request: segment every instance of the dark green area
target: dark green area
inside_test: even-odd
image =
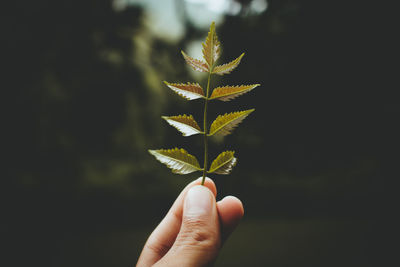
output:
[[[206,33],[197,29],[182,16],[188,30],[183,40],[176,43],[168,43],[151,35],[142,22],[143,10],[134,6],[118,13],[113,10],[109,1],[10,1],[5,9],[2,37],[4,74],[2,87],[5,119],[3,123],[5,166],[2,171],[0,232],[7,246],[5,266],[133,266],[145,239],[165,213],[181,189],[200,174],[184,176],[174,175],[147,153],[147,149],[182,147],[202,159],[201,137],[184,138],[160,119],[160,115],[192,114],[201,122],[202,103],[184,101],[163,85],[162,81],[180,82],[193,81],[179,52],[188,42],[205,37]],[[247,208],[245,221],[227,244],[218,261],[218,266],[383,266],[393,257],[395,249],[389,242],[394,239],[397,188],[398,140],[399,103],[393,92],[395,87],[388,78],[394,71],[384,70],[387,59],[391,57],[386,36],[391,33],[389,8],[371,6],[367,3],[312,1],[286,1],[270,0],[268,10],[262,15],[229,17],[216,29],[223,46],[223,62],[247,52],[237,70],[212,84],[262,83],[254,91],[228,103],[210,103],[210,120],[223,112],[253,108],[257,110],[222,142],[210,142],[210,158],[215,158],[222,149],[234,149],[239,161],[231,176],[214,176],[220,195],[237,195]]]
[[[282,219],[266,220],[249,220],[245,219],[225,245],[217,261],[216,266],[347,266],[368,266],[374,256],[369,253],[369,237],[373,225],[363,220],[301,219],[286,220]],[[128,263],[135,262],[147,237],[148,233],[152,231],[152,226],[127,229],[114,229],[110,231],[70,235],[62,240],[62,246],[54,256],[58,266],[74,266],[78,267],[93,266],[132,266]]]

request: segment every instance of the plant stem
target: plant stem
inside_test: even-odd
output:
[[[204,164],[203,175],[201,185],[204,185],[206,174],[207,176],[207,172],[208,152],[208,141],[207,136],[208,132],[207,125],[207,112],[208,100],[210,84],[211,75],[211,71],[210,70],[208,77],[208,79],[206,91],[206,95],[204,107],[204,121],[203,119],[204,125],[203,127],[204,131]]]

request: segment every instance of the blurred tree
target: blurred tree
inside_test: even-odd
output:
[[[159,220],[153,214],[162,214],[186,180],[165,173],[163,168],[147,154],[147,149],[169,144],[186,145],[184,140],[158,118],[162,114],[173,115],[192,109],[162,86],[162,80],[183,81],[193,80],[180,57],[180,50],[206,34],[185,17],[184,1],[177,1],[187,32],[183,39],[173,43],[157,38],[148,29],[144,11],[134,5],[118,11],[112,8],[111,0],[67,1],[38,0],[34,1],[8,1],[3,10],[3,63],[7,69],[3,78],[6,120],[2,129],[6,135],[3,150],[7,158],[1,188],[6,220],[0,230],[10,232],[9,247],[27,252],[26,259],[38,259],[40,250],[56,253],[58,243],[62,248],[62,238],[76,232],[96,231],[103,228],[129,226]],[[256,15],[245,11],[253,1],[238,1],[243,7],[237,16],[225,16],[224,22],[217,27],[220,39],[224,41],[223,61],[228,61],[246,51],[242,64],[229,79],[221,79],[214,84],[235,84],[260,81],[262,85],[251,94],[245,95],[243,103],[255,103],[256,112],[236,134],[212,146],[215,153],[226,148],[225,144],[234,143],[241,159],[230,180],[215,176],[221,195],[234,193],[244,200],[248,216],[348,216],[377,218],[379,213],[385,221],[388,211],[395,203],[396,154],[399,146],[397,124],[399,113],[398,99],[390,92],[394,87],[381,73],[382,59],[393,56],[378,44],[384,40],[383,35],[390,31],[390,23],[381,26],[379,14],[386,9],[369,3],[284,0],[269,0],[267,11]],[[240,108],[236,101],[220,106],[210,106],[210,115]],[[262,152],[258,161],[252,156]]]

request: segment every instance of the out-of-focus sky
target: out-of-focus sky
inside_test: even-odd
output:
[[[261,14],[267,10],[268,6],[267,0],[253,0],[245,8],[239,1],[231,0],[144,0],[113,0],[113,6],[115,10],[122,10],[131,5],[137,5],[143,7],[145,11],[145,22],[149,29],[156,35],[161,38],[172,41],[179,40],[185,33],[185,25],[179,16],[178,11],[184,11],[187,15],[187,17],[194,26],[203,29],[207,29],[213,20],[217,23],[222,22],[224,15],[236,16],[239,15],[244,16]]]

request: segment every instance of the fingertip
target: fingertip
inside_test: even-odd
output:
[[[222,231],[222,240],[226,240],[228,236],[232,233],[244,215],[244,210],[242,202],[236,197],[232,196],[226,196],[221,200],[217,202],[217,207],[220,219]]]
[[[213,193],[216,198],[217,194],[217,189],[215,184],[211,178],[207,177],[206,177],[204,182],[204,186],[205,186],[210,189],[212,193]],[[201,185],[202,181],[202,179],[204,178],[200,177],[193,182],[196,185]]]
[[[229,206],[229,208],[236,216],[240,217],[240,218],[244,216],[244,207],[242,201],[238,198],[234,196],[227,196],[222,199],[223,200],[217,201],[220,203],[224,203],[221,205]]]

